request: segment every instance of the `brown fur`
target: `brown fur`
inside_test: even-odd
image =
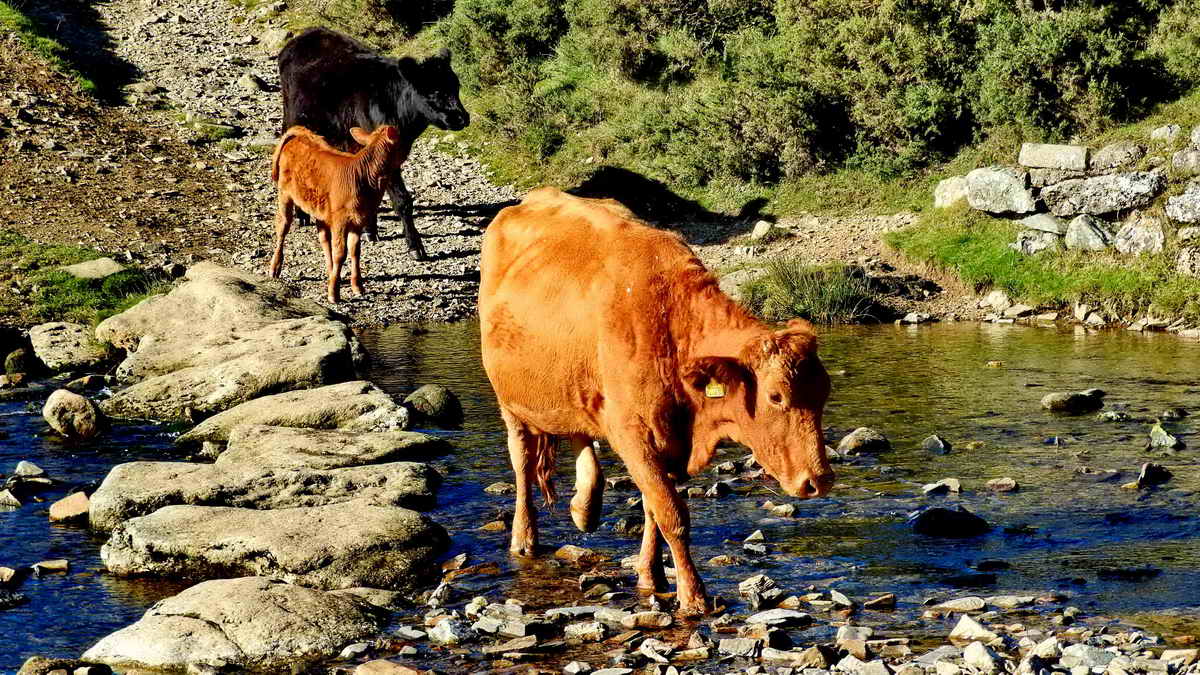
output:
[[[518,485],[511,550],[530,555],[536,546],[536,524],[529,497],[533,481],[547,490],[553,465],[545,460],[546,439],[567,435],[579,456],[572,514],[577,525],[594,527],[602,478],[589,447],[590,439],[607,439],[643,493],[647,528],[638,565],[640,588],[657,591],[665,582],[658,546],[665,539],[676,563],[680,608],[689,615],[705,611],[705,591],[687,551],[689,516],[672,483],[706,467],[722,439],[744,443],[790,495],[808,497],[826,494],[833,481],[822,438],[821,415],[830,386],[811,326],[799,320],[779,330],[759,322],[721,292],[716,282],[679,236],[646,226],[616,201],[579,199],[551,188],[541,188],[497,216],[485,234],[481,264],[480,313],[484,367],[495,390],[509,434],[509,450]],[[714,382],[724,388],[723,396],[710,398],[704,392]]]
[[[327,298],[332,303],[339,302],[339,278],[348,247],[351,259],[351,286],[359,295],[364,292],[361,284],[360,245],[363,232],[373,230],[380,202],[392,175],[405,159],[397,148],[397,133],[394,127],[384,125],[368,135],[357,127],[350,132],[364,146],[356,153],[343,152],[334,148],[321,137],[301,126],[293,126],[282,136],[274,152],[271,175],[279,190],[275,249],[268,272],[277,279],[282,271],[284,239],[291,225],[296,206],[314,218],[325,259],[328,278]]]

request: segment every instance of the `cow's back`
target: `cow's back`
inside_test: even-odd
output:
[[[678,236],[640,224],[629,211],[614,201],[575,198],[550,187],[531,192],[519,205],[503,209],[486,231],[483,244],[479,306],[484,364],[502,405],[541,417],[543,430],[553,433],[599,433],[576,417],[588,408],[594,395],[604,396],[605,380],[612,381],[613,369],[655,367],[633,361],[655,357],[644,350],[666,329],[662,290],[669,272],[694,258]]]

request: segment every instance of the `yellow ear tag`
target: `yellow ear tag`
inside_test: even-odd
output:
[[[725,395],[725,387],[719,382],[713,380],[708,383],[705,388],[705,395],[709,398],[723,398]]]

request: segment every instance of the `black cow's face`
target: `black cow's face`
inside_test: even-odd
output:
[[[444,48],[437,54],[421,62],[421,81],[416,83],[422,106],[427,117],[433,125],[444,130],[457,131],[466,127],[470,121],[470,115],[461,102],[459,95],[460,83],[451,66],[450,52]]]

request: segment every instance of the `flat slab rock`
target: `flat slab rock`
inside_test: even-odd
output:
[[[250,424],[317,429],[336,429],[353,432],[402,430],[409,425],[409,412],[384,391],[368,381],[353,381],[306,390],[264,396],[237,406],[207,419],[177,439],[180,444],[197,444],[207,441],[222,443],[227,441],[235,428]]]
[[[1166,177],[1160,172],[1131,172],[1064,181],[1045,188],[1041,192],[1041,197],[1055,216],[1072,216],[1082,214],[1099,215],[1144,207],[1166,188]]]
[[[190,668],[230,668],[274,672],[292,672],[295,665],[336,657],[345,645],[375,638],[383,626],[383,615],[370,604],[349,594],[325,592],[256,577],[206,581],[154,605],[135,623],[100,640],[84,654],[84,660],[121,668],[182,672]]]
[[[325,506],[269,510],[198,506],[169,506],[120,524],[100,551],[103,563],[116,576],[152,576],[189,579],[247,576],[261,576],[327,590],[360,587],[409,590],[434,569],[433,560],[448,548],[449,538],[443,527],[413,510],[394,507],[377,507],[358,501]]]
[[[29,339],[35,356],[52,371],[86,370],[102,366],[110,357],[109,350],[94,338],[89,327],[80,324],[64,322],[51,322],[32,327],[29,331]]]
[[[94,529],[107,531],[132,518],[148,515],[168,505],[226,506],[257,510],[321,506],[356,501],[378,506],[397,506],[423,510],[434,507],[442,476],[425,463],[395,462],[366,466],[323,468],[258,466],[247,463],[198,464],[187,462],[141,462],[124,463],[113,468],[92,496],[88,519]]]
[[[251,465],[260,467],[326,469],[368,465],[422,458],[448,451],[451,445],[437,436],[413,431],[356,432],[247,424],[234,428],[228,437],[228,446],[216,459],[216,465]]]

